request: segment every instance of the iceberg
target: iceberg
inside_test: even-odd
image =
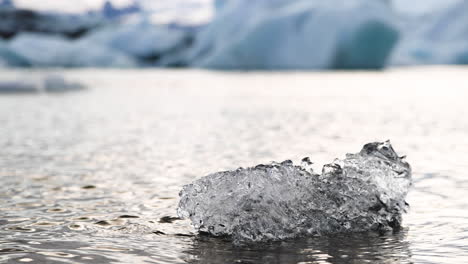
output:
[[[60,35],[69,38],[77,38],[83,35],[92,29],[100,26],[103,22],[102,17],[91,14],[74,15],[68,14],[39,12],[26,9],[18,9],[13,6],[8,7],[0,7],[0,15],[1,19],[0,28],[0,37],[5,38],[11,38],[22,32],[31,32],[49,34]]]
[[[116,50],[103,46],[98,45],[84,40],[73,41],[59,36],[48,35],[33,33],[21,33],[9,42],[9,48],[16,54],[24,58],[31,66],[38,67],[129,67],[135,67],[136,63],[132,58]]]
[[[268,1],[264,0],[252,2],[247,0],[237,0],[235,1],[216,1],[217,14],[212,22],[198,35],[193,49],[187,57],[188,62],[191,66],[221,69],[330,69],[343,68],[347,69],[366,68],[374,69],[384,67],[387,59],[399,38],[399,30],[394,22],[396,18],[388,1],[380,0],[375,1],[361,0],[344,1],[340,0],[324,1],[298,0],[293,1],[281,0]]]
[[[101,67],[124,68],[131,68],[139,66],[138,61],[134,58],[124,53],[112,48],[84,40],[75,43],[72,47],[71,52],[67,55],[68,63],[67,67]]]
[[[31,66],[42,67],[63,66],[67,64],[67,55],[70,51],[72,45],[70,41],[58,36],[51,36],[35,33],[21,33],[9,42],[9,47],[14,53],[19,55],[26,59]]]
[[[410,30],[405,30],[401,41],[398,45],[390,61],[390,65],[416,65],[439,64],[468,64],[468,1],[460,1],[448,8],[442,9],[438,12],[430,17],[424,17],[418,20],[408,27]]]
[[[28,66],[37,67],[139,67],[146,66],[169,67],[195,67],[228,70],[272,70],[379,69],[389,65],[454,64],[468,64],[468,51],[467,44],[468,26],[468,1],[451,1],[450,6],[436,11],[430,16],[420,16],[398,13],[398,5],[388,0],[265,0],[251,1],[245,0],[181,1],[164,3],[142,0],[117,9],[108,0],[101,11],[78,14],[67,14],[18,9],[9,0],[5,0],[0,3],[0,67]],[[204,14],[205,18],[212,11],[216,12],[213,20],[206,25],[206,18],[199,21],[197,13]]]
[[[323,166],[321,175],[314,173],[309,158],[303,159],[301,165],[294,165],[291,161],[287,161],[211,174],[183,187],[177,212],[180,218],[189,218],[197,231],[215,236],[231,237],[234,243],[259,242],[289,239],[304,236],[341,232],[378,231],[385,232],[398,229],[402,221],[402,215],[408,205],[405,201],[405,197],[412,183],[410,165],[395,152],[389,141],[366,144],[358,154],[346,154],[346,158]]]
[[[187,33],[182,30],[176,29],[171,29],[162,25],[156,25],[143,18],[141,21],[113,25],[96,30],[84,38],[83,40],[97,45],[109,47],[136,59],[142,61],[155,61],[164,54],[185,44]]]
[[[124,16],[129,15],[143,11],[142,10],[137,1],[135,1],[129,5],[122,8],[118,8],[113,5],[111,1],[107,0],[104,4],[102,10],[102,14],[105,18],[110,19],[115,19]]]
[[[24,66],[30,65],[36,67],[115,67],[124,68],[141,66],[147,64],[155,63],[160,57],[167,53],[184,47],[187,43],[189,33],[181,29],[172,29],[162,26],[158,26],[145,22],[128,24],[120,24],[101,28],[92,32],[81,38],[73,40],[61,36],[36,33],[19,33],[12,39],[4,44],[0,43],[0,60],[1,64]]]
[[[20,67],[29,66],[29,64],[25,58],[24,58],[12,51],[4,41],[0,40],[0,68],[5,67]]]
[[[228,0],[214,0],[213,4],[215,9],[218,10],[222,9],[225,5],[227,1]]]

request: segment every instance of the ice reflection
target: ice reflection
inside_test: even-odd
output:
[[[310,263],[331,263],[335,264],[356,263],[411,263],[411,257],[410,244],[406,239],[408,230],[404,229],[391,234],[380,235],[376,233],[359,233],[341,234],[322,237],[317,237],[273,243],[261,246],[249,246],[237,247],[228,241],[224,241],[206,236],[200,236],[194,240],[192,247],[185,252],[190,257],[185,260],[189,263],[266,263],[279,263],[283,264]]]

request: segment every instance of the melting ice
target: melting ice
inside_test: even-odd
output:
[[[291,161],[287,161],[228,171],[213,173],[183,187],[178,212],[179,217],[189,218],[197,231],[217,236],[230,236],[235,243],[280,240],[304,236],[340,232],[352,232],[373,230],[378,231],[391,231],[399,228],[402,220],[401,216],[407,207],[405,197],[412,183],[410,165],[394,151],[389,141],[366,144],[360,152],[355,154],[347,154],[345,159],[324,165],[321,174],[314,173],[310,167],[310,160],[306,157],[300,165],[294,165]]]

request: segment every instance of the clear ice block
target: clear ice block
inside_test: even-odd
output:
[[[302,159],[301,165],[294,165],[291,161],[287,161],[228,171],[213,173],[183,187],[177,214],[183,218],[189,218],[197,231],[217,236],[227,236],[232,238],[234,242],[254,242],[289,239],[302,236],[342,232],[353,232],[373,230],[390,231],[399,228],[402,220],[401,216],[407,206],[405,197],[412,183],[410,165],[394,151],[389,141],[366,144],[360,152],[355,154],[347,154],[345,159],[324,165],[321,174],[314,173],[310,167],[309,158]]]

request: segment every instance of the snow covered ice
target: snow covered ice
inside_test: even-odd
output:
[[[322,174],[315,174],[310,167],[310,161],[305,157],[300,165],[294,165],[291,161],[287,161],[211,174],[183,187],[177,214],[183,218],[189,218],[197,231],[215,236],[227,236],[232,238],[235,243],[290,239],[296,237],[341,232],[353,232],[373,230],[378,231],[391,231],[399,228],[402,220],[401,216],[407,206],[405,198],[411,184],[411,168],[404,158],[397,155],[389,141],[366,144],[358,154],[347,154],[345,158],[323,166]]]

